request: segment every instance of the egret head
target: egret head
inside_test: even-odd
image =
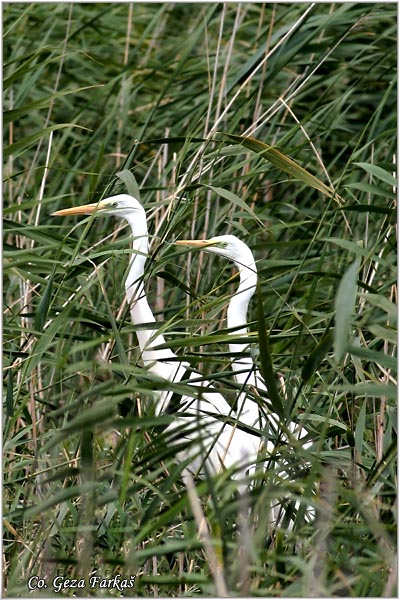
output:
[[[144,214],[144,209],[137,199],[127,194],[119,194],[102,200],[97,203],[83,205],[60,210],[52,213],[52,216],[64,216],[80,214],[88,215],[92,214],[99,215],[111,215],[129,220],[139,213]]]
[[[242,241],[234,235],[223,235],[204,240],[177,240],[174,244],[201,249],[213,254],[217,254],[233,261],[239,269],[246,267],[254,271],[256,270],[253,254],[249,247]]]

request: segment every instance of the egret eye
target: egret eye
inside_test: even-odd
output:
[[[111,207],[113,208],[117,208],[118,207],[118,203],[119,202],[115,201],[111,203]]]
[[[226,248],[228,245],[228,243],[224,241],[223,241],[221,242],[220,243],[220,247]]]

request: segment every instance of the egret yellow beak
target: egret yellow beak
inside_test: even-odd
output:
[[[178,240],[174,242],[174,244],[179,245],[192,247],[199,248],[204,248],[211,245],[215,245],[213,244],[216,243],[211,240]]]
[[[51,213],[51,216],[64,216],[75,215],[80,214],[89,215],[98,210],[103,209],[102,202],[84,205],[75,207],[71,207],[66,209],[62,209]]]

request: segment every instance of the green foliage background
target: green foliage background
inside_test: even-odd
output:
[[[87,579],[95,568],[100,576],[136,575],[135,588],[123,594],[140,596],[217,595],[225,588],[232,595],[279,596],[388,596],[396,594],[396,240],[395,236],[396,60],[396,4],[331,4],[11,3],[3,5],[4,59],[4,399],[4,534],[5,594],[26,597],[28,579],[35,574],[46,579],[50,596],[55,575]],[[195,485],[210,527],[210,540],[217,568],[203,548],[170,441],[162,431],[170,416],[153,417],[152,398],[157,382],[141,367],[135,334],[124,300],[122,282],[128,260],[129,234],[124,224],[113,220],[55,219],[50,212],[134,189],[137,181],[153,240],[145,277],[149,300],[171,346],[221,387],[233,401],[237,392],[230,373],[225,317],[227,303],[235,288],[232,265],[216,257],[183,253],[171,244],[176,238],[200,238],[234,232],[253,249],[259,270],[260,296],[252,302],[249,327],[257,362],[269,347],[280,399],[293,420],[302,420],[315,443],[307,451],[294,440],[280,451],[300,469],[294,481],[280,481],[272,460],[266,474],[258,473],[244,510],[229,473]],[[270,528],[268,504],[283,496],[295,522],[291,530]],[[316,508],[316,522],[306,523],[302,513],[310,503]],[[96,596],[122,595],[118,590],[96,590]]]

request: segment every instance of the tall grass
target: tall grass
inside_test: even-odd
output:
[[[53,595],[55,576],[85,581],[85,590],[63,589],[63,595],[203,596],[221,594],[267,596],[391,596],[396,594],[396,266],[394,153],[396,146],[396,7],[391,4],[168,4],[39,4],[4,4],[4,326],[4,589],[7,596]],[[123,223],[110,219],[56,219],[48,216],[55,210],[137,188],[148,215],[152,244],[145,276],[149,300],[170,346],[213,381],[232,403],[237,395],[227,349],[226,306],[236,286],[232,265],[214,256],[177,251],[173,240],[236,233],[254,250],[259,273],[259,294],[251,306],[249,325],[255,360],[262,365],[268,348],[279,397],[289,418],[303,423],[314,443],[307,450],[294,440],[276,449],[294,468],[290,481],[281,480],[271,456],[265,456],[267,471],[257,471],[249,496],[239,499],[231,472],[195,482],[193,489],[186,490],[165,425],[173,416],[153,416],[154,390],[161,385],[141,366],[135,333],[124,299],[122,282],[129,257],[129,233]],[[89,588],[92,573],[105,577],[136,578],[133,590]],[[294,526],[275,528],[270,525],[269,506],[280,499]],[[206,540],[199,539],[194,509],[206,516],[210,532]],[[38,575],[48,587],[29,592],[27,582]],[[314,505],[316,521],[306,522],[304,510]]]

